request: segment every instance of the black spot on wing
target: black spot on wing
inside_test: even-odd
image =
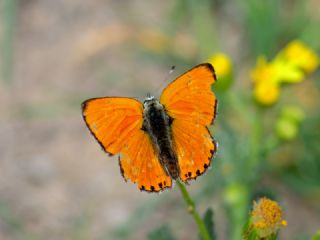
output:
[[[164,186],[164,183],[159,183],[158,185],[160,189],[156,189],[155,187],[151,185],[152,186],[147,187],[143,185],[140,188],[141,191],[143,191],[151,193],[155,193],[163,191],[168,188],[172,188],[168,186]]]

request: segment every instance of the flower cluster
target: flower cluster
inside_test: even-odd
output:
[[[280,93],[280,87],[282,83],[294,83],[301,82],[305,77],[305,75],[311,73],[317,69],[319,65],[319,58],[317,54],[300,41],[296,40],[290,43],[281,51],[277,55],[272,61],[268,62],[264,56],[260,56],[257,61],[256,68],[250,73],[254,84],[254,98],[260,103],[266,105],[270,105],[274,103],[278,100]]]

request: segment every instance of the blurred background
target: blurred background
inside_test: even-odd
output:
[[[81,103],[88,98],[107,96],[130,96],[142,100],[148,92],[158,97],[171,66],[175,65],[176,69],[170,77],[170,81],[198,63],[212,61],[217,71],[220,84],[213,88],[219,99],[218,115],[212,132],[220,146],[209,172],[188,186],[201,214],[208,206],[214,210],[215,229],[219,239],[236,239],[248,213],[253,199],[259,196],[268,196],[277,200],[282,207],[288,226],[281,230],[281,239],[309,239],[320,227],[320,87],[319,70],[315,67],[297,83],[284,83],[276,101],[263,107],[253,96],[254,86],[251,78],[259,55],[271,62],[293,39],[301,41],[316,54],[320,51],[320,2],[316,0],[268,0],[194,1],[190,0],[164,1],[68,0],[1,0],[0,11],[0,220],[0,240],[26,239],[196,239],[197,230],[192,218],[187,215],[183,201],[177,188],[158,194],[149,194],[138,191],[135,185],[122,179],[116,157],[110,158],[104,153],[86,128],[81,115]],[[219,52],[225,54],[220,62],[215,58]],[[288,115],[293,121],[282,120]],[[227,74],[224,78],[223,66]]]

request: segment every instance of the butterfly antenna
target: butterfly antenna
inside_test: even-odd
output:
[[[172,65],[169,71],[165,77],[163,81],[159,87],[158,88],[156,92],[157,92],[157,95],[160,95],[160,91],[161,91],[168,81],[170,76],[174,71],[175,70],[175,66],[173,65]]]

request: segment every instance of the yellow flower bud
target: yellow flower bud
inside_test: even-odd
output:
[[[298,133],[298,126],[295,122],[290,120],[286,118],[281,118],[277,120],[276,125],[276,132],[279,138],[283,139],[284,140],[291,140],[295,138],[297,138],[296,137]]]
[[[297,106],[293,105],[291,106],[287,106],[283,107],[282,111],[281,112],[281,116],[295,122],[296,123],[300,123],[304,120],[305,116],[305,114],[303,110]]]
[[[295,106],[286,106],[282,108],[281,113],[276,123],[275,128],[277,135],[280,139],[287,140],[291,140],[295,138],[298,134],[299,129],[300,125],[304,118],[304,112],[299,107]]]

